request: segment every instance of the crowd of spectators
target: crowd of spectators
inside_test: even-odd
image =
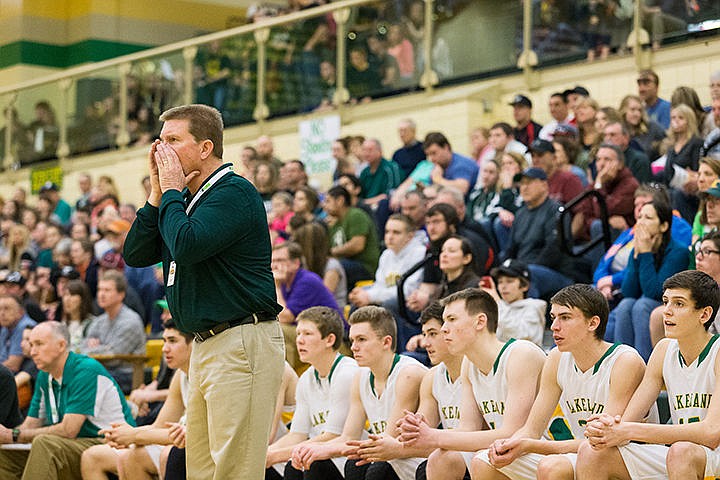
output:
[[[182,69],[172,67],[169,61],[162,60],[158,62],[143,62],[136,64],[126,78],[128,96],[127,109],[121,112],[119,101],[119,82],[110,79],[104,80],[100,87],[90,79],[79,81],[88,81],[88,93],[82,97],[83,104],[78,104],[78,111],[67,119],[68,127],[67,139],[70,155],[76,155],[115,148],[121,140],[118,136],[122,121],[126,121],[127,145],[147,145],[159,132],[159,125],[156,120],[161,112],[181,101],[183,88]],[[54,106],[47,100],[38,100],[34,106],[34,117],[27,123],[22,122],[15,108],[9,108],[12,130],[11,152],[15,161],[14,168],[57,158],[59,145],[59,120]],[[1,152],[5,153],[5,127],[0,140]]]
[[[553,120],[545,127],[533,119],[532,99],[519,93],[511,102],[513,120],[473,129],[471,157],[456,152],[442,132],[430,132],[420,141],[414,120],[404,119],[398,125],[399,146],[391,155],[377,139],[355,136],[339,137],[332,147],[336,168],[333,187],[323,192],[310,187],[302,160],[277,158],[271,137],[263,136],[242,149],[240,173],[256,184],[265,204],[275,249],[274,260],[278,295],[285,308],[281,321],[290,326],[301,311],[317,303],[341,311],[376,303],[396,314],[401,350],[419,331],[417,316],[433,300],[478,282],[506,260],[518,261],[530,272],[526,296],[546,300],[566,284],[593,281],[620,309],[612,314],[609,333],[632,344],[642,339],[649,353],[648,315],[657,303],[663,278],[690,265],[682,259],[691,241],[687,237],[671,242],[666,237],[679,224],[694,225],[695,242],[713,228],[713,181],[717,176],[720,99],[717,74],[712,76],[711,105],[703,109],[698,94],[688,87],[677,87],[670,102],[657,97],[659,78],[652,70],[639,73],[637,97],[629,93],[617,108],[599,106],[585,88],[579,86],[552,94],[548,100]],[[143,324],[154,334],[160,331],[160,312],[154,304],[164,294],[158,268],[135,269],[125,265],[121,254],[124,236],[134,218],[135,206],[121,203],[112,178],[79,176],[80,198],[66,202],[56,184],[44,184],[36,204],[30,207],[21,188],[3,204],[2,285],[20,299],[30,321],[59,320],[70,325],[72,349],[89,353],[116,352],[106,341],[111,336],[125,353],[141,353],[144,343]],[[589,189],[598,192],[607,210],[610,241],[620,242],[606,253],[601,246],[573,256],[559,246],[558,209]],[[603,232],[600,203],[594,198],[575,205],[561,233],[570,233],[574,250]],[[19,369],[20,335],[15,331],[16,344],[8,366]],[[659,223],[642,229],[642,246],[637,248],[637,221]],[[111,368],[121,385],[128,388],[127,370]],[[122,335],[109,335],[125,322]],[[670,224],[663,213],[675,210]],[[398,292],[397,283],[401,278],[407,287]],[[629,334],[638,323],[646,330]],[[288,345],[292,346],[292,328],[288,328]],[[651,288],[646,272],[654,272]],[[297,356],[290,362],[298,368]]]
[[[593,283],[612,305],[606,339],[632,344],[645,359],[662,333],[657,324],[662,282],[674,273],[696,266],[714,276],[715,231],[720,222],[720,157],[715,140],[720,129],[720,93],[717,74],[712,75],[711,107],[698,109],[676,101],[700,98],[691,88],[679,87],[667,105],[657,97],[658,76],[650,70],[638,74],[640,112],[599,106],[582,86],[550,95],[555,128],[546,128],[532,119],[532,99],[522,94],[512,100],[513,120],[473,129],[470,156],[459,154],[442,132],[430,131],[420,141],[415,122],[406,118],[398,123],[398,145],[392,156],[377,139],[352,136],[338,138],[332,149],[336,162],[335,183],[326,192],[312,188],[302,160],[277,158],[272,139],[264,135],[242,149],[239,173],[257,185],[265,204],[273,240],[272,266],[290,366],[302,372],[306,350],[298,350],[297,325],[305,310],[323,306],[344,319],[354,311],[375,305],[384,307],[396,323],[396,350],[428,362],[420,340],[419,314],[437,300],[470,287],[481,287],[499,303],[498,339],[519,338],[549,347],[544,335],[547,300],[561,288],[577,282]],[[136,206],[122,203],[111,177],[78,176],[79,198],[64,199],[60,186],[47,182],[33,206],[22,188],[3,202],[0,286],[0,362],[15,375],[19,406],[32,418],[37,414],[27,395],[39,373],[29,346],[39,325],[49,325],[37,332],[63,344],[63,351],[89,355],[143,353],[147,334],[158,336],[161,330],[163,283],[160,267],[138,269],[126,266],[122,257],[123,239],[134,219]],[[156,425],[150,405],[158,385],[131,393],[144,423]],[[603,231],[600,201],[607,209],[611,248],[596,247],[579,254],[576,249]],[[122,363],[106,364],[113,387],[130,393],[130,371]],[[567,224],[558,222],[560,207],[589,190],[599,194],[571,208]],[[563,228],[573,236],[569,248],[560,248]],[[641,137],[652,129],[666,136],[654,140]],[[667,112],[668,129],[657,124]],[[627,119],[640,117],[635,128]],[[123,429],[109,435],[131,434]]]
[[[159,268],[136,269],[125,265],[121,255],[124,238],[135,216],[135,205],[121,203],[111,177],[98,178],[95,183],[89,175],[81,174],[78,183],[82,194],[72,205],[63,199],[59,186],[51,182],[44,184],[35,205],[28,204],[26,192],[19,187],[10,199],[4,200],[3,208],[0,283],[4,307],[2,335],[4,339],[0,360],[16,373],[20,369],[23,358],[21,346],[23,328],[47,321],[57,321],[66,325],[70,335],[68,347],[71,351],[89,354],[145,354],[145,330],[157,336],[161,330],[160,313],[154,303],[165,295]],[[116,363],[108,366],[124,390],[130,390],[131,374],[127,366]]]
[[[358,135],[339,138],[333,143],[334,183],[326,192],[311,187],[302,160],[277,158],[271,137],[263,136],[242,149],[239,172],[256,186],[264,201],[273,243],[272,265],[290,372],[303,370],[311,360],[303,337],[315,307],[343,323],[336,336],[347,340],[349,314],[372,305],[383,306],[395,323],[394,350],[428,362],[435,353],[422,350],[433,342],[419,340],[423,312],[431,311],[436,301],[470,288],[481,288],[495,299],[499,308],[497,339],[523,339],[548,348],[544,335],[547,301],[565,285],[591,282],[612,306],[604,339],[633,345],[645,360],[662,336],[661,299],[663,282],[677,272],[694,268],[720,280],[720,71],[710,77],[710,105],[704,107],[693,88],[678,86],[669,101],[658,97],[659,76],[648,69],[637,76],[638,94],[627,94],[618,106],[600,106],[581,85],[549,96],[551,119],[544,127],[532,117],[533,100],[520,93],[510,101],[513,120],[473,129],[469,156],[455,151],[443,132],[429,131],[420,141],[416,123],[410,118],[398,122],[398,147],[391,156],[379,140]],[[5,464],[6,472],[45,475],[58,456],[67,456],[70,470],[82,468],[83,478],[91,478],[101,464],[152,473],[163,472],[169,455],[180,455],[184,444],[183,415],[191,339],[175,329],[164,302],[162,267],[132,268],[122,258],[123,240],[135,218],[136,205],[123,203],[112,177],[83,174],[78,177],[79,198],[63,198],[60,186],[48,181],[33,205],[21,187],[1,203],[0,272],[0,440],[33,441],[33,451]],[[412,36],[400,12],[416,10],[418,2],[387,2],[388,37],[367,36],[367,48],[350,48],[350,68],[356,68],[360,102],[372,82],[381,87],[408,85],[419,71]],[[333,70],[320,51],[331,46],[333,25],[328,17],[286,37],[282,88],[295,88],[293,107],[306,112],[325,101],[309,70]],[[182,371],[171,383],[168,376],[131,393],[131,370],[118,360],[102,367],[84,355],[144,354],[147,334],[166,339],[167,366]],[[233,62],[217,43],[198,56],[198,98],[223,110],[234,98]],[[33,123],[16,126],[29,162],[52,158],[57,147],[58,131],[51,106],[39,101]],[[144,143],[156,134],[155,112],[168,102],[133,82],[134,141]],[[59,417],[41,425],[59,372],[69,399]],[[598,246],[581,253],[577,248],[607,230],[611,247]],[[589,191],[598,193],[570,209],[568,222],[560,222],[561,207]],[[100,430],[112,446],[140,445],[127,455],[97,444]],[[278,399],[278,417],[292,395],[295,386],[286,386]],[[654,28],[661,28],[662,10],[650,11]],[[133,404],[137,413],[148,428],[134,429]],[[344,346],[338,339],[327,352],[328,359]],[[572,237],[567,249],[560,245],[562,231]],[[61,439],[45,435],[60,430],[70,434]],[[101,134],[112,135],[113,121],[108,121]],[[46,389],[36,400],[31,401],[32,389]],[[85,408],[97,398],[98,412]],[[298,10],[316,5],[300,0]],[[107,114],[117,107],[106,101]]]

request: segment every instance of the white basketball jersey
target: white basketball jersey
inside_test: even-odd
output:
[[[567,426],[573,438],[583,438],[586,423],[588,418],[593,415],[604,413],[610,391],[610,380],[613,367],[618,357],[626,352],[630,352],[640,358],[636,350],[629,346],[617,343],[610,346],[594,366],[583,372],[576,365],[571,352],[562,352],[559,361],[557,375],[557,381],[562,391],[559,402]],[[554,438],[559,439],[554,433]]]
[[[502,426],[508,387],[506,375],[506,366],[513,349],[520,345],[525,344],[541,351],[540,347],[529,341],[510,339],[505,343],[488,374],[484,374],[471,362],[469,363],[468,374],[474,396],[480,411],[490,429],[496,429]]]
[[[441,363],[434,369],[432,387],[432,394],[438,405],[438,411],[443,429],[454,429],[459,427],[460,417],[460,409],[462,393],[462,383],[459,376],[454,382],[451,382],[450,376],[444,363]]]
[[[413,358],[403,355],[396,354],[382,395],[378,398],[374,386],[374,377],[368,368],[362,366],[360,376],[360,397],[370,426],[369,431],[374,434],[381,434],[385,432],[388,419],[395,404],[396,392],[396,382],[403,368],[410,365],[416,365],[426,369],[426,367]],[[420,458],[393,459],[388,462],[401,480],[414,480],[417,467],[424,459]]]
[[[385,432],[388,418],[395,403],[396,391],[396,382],[400,372],[403,368],[409,365],[415,365],[425,368],[420,362],[408,356],[395,354],[390,374],[387,379],[384,391],[380,397],[377,396],[374,386],[374,377],[368,367],[361,367],[360,380],[360,397],[370,426],[369,432],[373,434],[381,434]]]
[[[297,406],[291,427],[292,432],[303,433],[307,434],[309,438],[313,438],[325,432],[340,434],[349,409],[349,398],[348,393],[358,368],[356,361],[351,358],[338,354],[327,377],[320,377],[313,367],[308,368],[301,376],[296,389]]]
[[[670,408],[671,417],[674,424],[680,424],[698,422],[705,418],[715,386],[715,373],[714,369],[716,357],[720,346],[719,335],[714,335],[700,354],[689,366],[685,363],[676,340],[670,340],[664,359],[663,368],[663,378],[666,386]]]

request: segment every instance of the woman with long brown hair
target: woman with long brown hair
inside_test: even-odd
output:
[[[712,117],[712,115],[708,115],[701,103],[698,94],[692,87],[684,86],[678,86],[673,92],[671,98],[671,106],[674,107],[680,104],[684,104],[688,106],[692,109],[696,116],[699,134],[703,138],[715,128],[712,118],[708,119],[708,117]]]
[[[473,267],[474,262],[472,248],[470,242],[464,237],[453,234],[448,237],[442,245],[439,258],[439,267],[443,274],[440,286],[440,299],[467,288],[477,288],[480,280]]]
[[[255,166],[253,173],[254,185],[261,197],[265,206],[266,212],[270,211],[272,197],[278,190],[279,175],[277,169],[270,162],[258,162]]]
[[[294,195],[292,208],[294,213],[294,215],[302,217],[307,222],[313,222],[316,218],[314,213],[319,204],[319,197],[316,191],[312,187],[304,186],[299,188]]]
[[[88,285],[83,281],[78,279],[69,281],[66,286],[62,299],[62,322],[66,324],[70,333],[70,347],[72,351],[79,351],[85,337],[85,333],[94,316],[92,312],[92,298]]]
[[[329,236],[326,227],[316,222],[309,222],[293,231],[292,240],[299,244],[303,252],[304,268],[317,274],[322,278],[324,284],[332,294],[341,309],[347,304],[347,280],[345,272],[340,262],[329,254],[330,250]]]
[[[649,326],[649,321],[652,310],[661,304],[663,282],[672,275],[688,268],[689,256],[686,248],[671,237],[672,209],[666,202],[654,200],[642,206],[635,227],[634,247],[630,253],[628,265],[622,284],[623,299],[611,313],[611,319],[608,325],[614,324],[614,341],[633,346],[647,362],[652,349]]]

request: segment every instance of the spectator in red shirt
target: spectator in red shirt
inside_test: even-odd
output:
[[[555,160],[555,149],[552,143],[545,140],[537,139],[529,146],[528,150],[532,156],[532,166],[542,168],[548,177],[549,193],[550,198],[564,204],[573,199],[583,191],[582,184],[579,178],[575,175],[569,172],[557,169],[557,163]]]

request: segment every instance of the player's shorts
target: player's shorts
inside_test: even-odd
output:
[[[643,480],[666,479],[668,475],[666,465],[666,459],[669,447],[657,444],[643,444],[629,443],[618,448],[630,476],[634,480]]]
[[[423,458],[405,458],[401,459],[395,459],[387,461],[401,480],[415,480],[415,473],[419,464],[426,460]]]
[[[716,477],[720,477],[720,448],[713,450],[705,446],[701,446],[704,450],[706,454],[706,463],[704,476],[706,479],[709,478],[714,480]]]
[[[668,477],[667,466],[667,455],[670,447],[664,445],[632,443],[618,447],[629,474],[634,479],[645,480],[664,479]],[[713,450],[703,445],[698,445],[705,451],[706,459],[704,478],[714,479],[720,476],[720,449]]]
[[[160,467],[160,457],[161,453],[165,446],[161,445],[152,444],[150,445],[145,445],[144,447],[149,457],[155,466],[158,472]]]
[[[164,445],[150,444],[131,448],[142,448],[145,450],[156,469],[159,473],[160,457],[162,451],[165,446]],[[118,455],[121,449],[112,448]]]
[[[473,457],[479,452],[458,452],[462,456],[468,470],[469,472],[471,469],[471,464]]]
[[[535,480],[537,477],[537,472],[538,466],[541,460],[547,456],[534,453],[529,453],[515,460],[509,465],[500,468],[497,470],[512,480]],[[573,453],[559,455],[569,460],[574,470],[576,465],[577,454]],[[476,457],[489,464],[488,449],[477,452]]]

